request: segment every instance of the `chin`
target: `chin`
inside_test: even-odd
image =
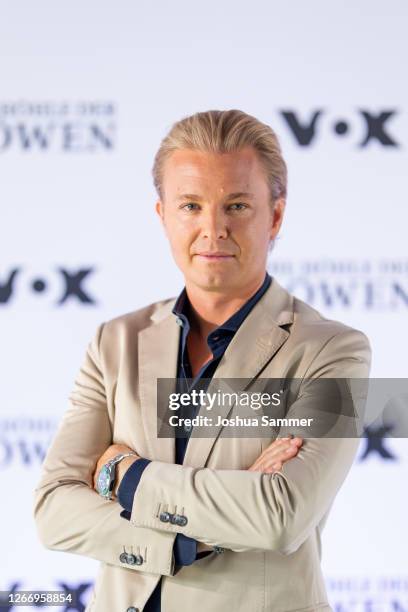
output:
[[[213,274],[213,275],[194,277],[196,278],[192,279],[195,284],[202,289],[208,291],[218,291],[221,289],[227,289],[233,286],[231,282],[231,275],[217,275]]]

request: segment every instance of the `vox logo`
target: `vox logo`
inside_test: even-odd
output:
[[[358,136],[354,135],[352,124],[355,125],[355,116],[352,121],[342,118],[332,120],[328,119],[326,111],[322,109],[313,110],[307,118],[300,118],[298,112],[291,110],[280,110],[280,114],[293,137],[298,145],[305,147],[313,145],[317,137],[321,135],[322,131],[330,131],[338,138],[352,137],[356,147],[364,148],[375,142],[380,146],[397,148],[401,146],[392,132],[389,124],[397,113],[397,109],[384,109],[376,112],[361,108],[356,110],[358,122],[361,124]]]
[[[0,307],[9,304],[15,297],[17,292],[21,291],[24,282],[30,292],[39,296],[45,293],[57,282],[62,285],[62,289],[56,303],[58,305],[62,305],[70,301],[74,301],[84,304],[97,304],[96,299],[90,294],[89,289],[84,285],[88,278],[95,270],[93,267],[81,268],[74,271],[61,267],[57,267],[52,279],[41,277],[28,278],[22,274],[24,269],[20,267],[15,267],[2,274],[0,272]]]

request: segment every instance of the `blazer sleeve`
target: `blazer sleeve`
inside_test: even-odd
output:
[[[99,346],[104,326],[102,322],[87,349],[85,358],[74,383],[74,387],[69,397],[69,405],[43,462],[41,478],[34,491],[34,516],[38,535],[44,546],[50,549],[69,552],[93,558],[110,564],[139,572],[167,575],[174,575],[174,564],[173,545],[176,534],[144,527],[136,528],[120,516],[121,507],[118,502],[104,499],[93,488],[93,475],[98,459],[112,442],[112,429],[108,413],[103,374],[99,356]],[[140,565],[122,561],[124,552],[137,555],[144,560]]]
[[[119,515],[126,520],[130,521],[134,495],[144,470],[151,461],[144,458],[140,458],[129,467],[125,473],[118,489],[117,496],[119,502],[124,509]],[[197,550],[197,542],[178,532],[174,542],[174,559],[177,566],[191,565],[196,560]]]
[[[239,552],[249,550],[270,550],[289,555],[299,548],[317,526],[328,511],[354,460],[359,444],[359,437],[306,438],[296,457],[285,463],[280,471],[272,475],[242,470],[195,468],[152,461],[143,474],[133,501],[131,522],[135,527],[155,528],[167,533],[182,533],[208,545],[224,547]],[[368,378],[371,358],[371,351],[367,337],[357,330],[345,329],[333,336],[322,347],[308,368],[307,378]],[[290,408],[290,416],[304,417],[319,399],[309,392],[294,401]],[[183,525],[162,521],[161,511],[181,509],[186,519]],[[318,394],[318,386],[313,387]]]

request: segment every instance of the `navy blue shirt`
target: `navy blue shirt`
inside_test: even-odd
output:
[[[185,287],[178,297],[172,311],[181,329],[178,357],[177,378],[177,392],[183,392],[190,391],[198,385],[200,389],[206,390],[211,379],[228,346],[239,327],[251,310],[269,287],[272,279],[266,272],[263,284],[245,304],[225,322],[212,331],[207,338],[207,343],[213,355],[211,360],[203,365],[197,374],[193,379],[187,346],[187,338],[190,330],[191,310]],[[150,461],[141,457],[132,464],[126,472],[118,489],[118,500],[124,509],[121,513],[122,517],[129,520],[131,513],[135,492],[143,472]],[[212,552],[197,553],[197,542],[183,534],[177,534],[173,548],[176,566],[190,565],[198,558]],[[176,437],[175,444],[175,463],[182,464],[191,432],[184,432],[183,437]],[[161,578],[144,608],[144,612],[160,612]]]

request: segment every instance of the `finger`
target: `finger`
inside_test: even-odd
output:
[[[279,445],[269,446],[266,450],[264,456],[269,462],[273,458],[277,458],[284,457],[286,452],[289,448],[291,450],[295,449],[297,451],[298,445],[293,444],[289,441],[282,441]]]
[[[258,458],[248,469],[248,471],[258,471],[259,467],[262,463]]]
[[[270,474],[275,473],[281,470],[283,465],[281,462],[277,462],[272,465],[268,466],[265,466],[263,470],[262,471],[263,473]]]
[[[292,439],[289,437],[281,437],[283,438],[278,438],[270,445],[280,446],[281,444],[285,444],[289,442]]]
[[[268,464],[266,461],[262,460],[262,461],[258,459],[249,469],[248,467],[248,471],[255,471],[260,472],[264,471],[264,470]]]
[[[275,456],[275,457],[284,456],[294,450],[297,452],[302,444],[302,439],[298,438],[294,438],[286,442],[275,449],[271,449],[271,454]]]
[[[276,453],[264,458],[263,465],[269,467],[275,464],[281,464],[291,459],[297,455],[298,451],[298,447],[291,445],[281,449],[281,452]]]
[[[283,452],[284,452],[285,455],[293,453],[297,453],[299,449],[298,446],[294,445],[290,445],[289,447],[285,448]]]
[[[294,456],[297,452],[302,443],[302,439],[298,437],[294,438],[288,437],[278,438],[271,443],[260,455],[248,470],[251,471],[262,471],[265,466],[266,465],[270,466],[273,462],[284,461]]]

